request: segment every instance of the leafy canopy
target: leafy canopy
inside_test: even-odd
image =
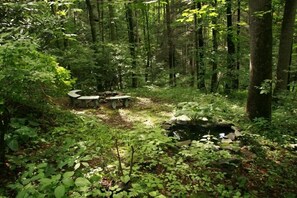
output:
[[[31,43],[29,39],[21,39],[14,41],[10,41],[0,47],[0,84],[4,86],[0,86],[0,98],[9,101],[29,105],[29,106],[33,105],[44,104],[50,97],[57,96],[64,94],[66,90],[68,90],[72,82],[70,76],[70,72],[64,68],[59,66],[55,59],[51,56],[37,51],[37,46]]]

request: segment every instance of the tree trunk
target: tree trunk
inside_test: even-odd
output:
[[[111,41],[115,41],[116,39],[115,28],[114,13],[114,9],[112,4],[112,0],[109,0],[108,5],[109,14],[109,18],[110,34],[110,39]]]
[[[137,77],[135,73],[136,67],[136,41],[134,29],[135,29],[135,24],[133,18],[133,14],[131,6],[131,3],[128,3],[126,6],[126,14],[128,25],[128,31],[129,45],[130,53],[132,60],[132,88],[136,88],[137,86]]]
[[[190,80],[190,85],[191,87],[195,87],[195,63],[194,58],[195,58],[192,54],[192,58],[191,56],[189,61],[190,67],[191,76]]]
[[[110,36],[110,41],[113,43],[115,43],[117,39],[116,34],[116,28],[114,11],[113,2],[112,0],[109,0],[108,3],[109,18]],[[123,89],[122,69],[122,67],[119,63],[116,69],[118,71],[116,71],[118,76],[117,79],[118,84],[116,85],[121,89]]]
[[[9,122],[10,122],[10,118],[8,110],[5,108],[2,110],[0,110],[0,167],[2,171],[5,166],[5,159],[6,161],[5,154],[5,144],[4,137],[8,130]],[[5,105],[0,105],[3,106]]]
[[[143,9],[144,21],[144,34],[145,40],[146,58],[146,65],[145,78],[145,82],[148,82],[149,80],[149,73],[152,74],[151,69],[152,71],[151,64],[151,42],[149,24],[149,18],[148,13],[149,9],[149,5],[146,5],[144,11]]]
[[[217,63],[217,59],[218,53],[217,55],[218,48],[217,35],[217,31],[216,27],[217,23],[217,18],[214,17],[212,20],[214,27],[212,30],[212,44],[213,50],[212,65],[212,69],[211,86],[211,92],[216,92],[218,85],[218,80]],[[214,0],[214,7],[217,7],[217,0]]]
[[[292,46],[294,29],[295,15],[296,17],[297,1],[295,0],[286,0],[285,8],[283,18],[281,31],[279,48],[277,70],[277,80],[275,90],[276,93],[283,91],[287,89],[288,81],[288,74],[290,61]]]
[[[293,80],[295,79],[291,77],[297,76],[296,75],[296,71],[292,72],[291,69],[291,67],[290,67],[292,63],[293,46],[294,39],[293,40],[291,47],[290,61],[289,64],[288,79],[287,89],[288,91],[292,91],[293,93],[294,89],[294,85],[290,84],[295,81],[297,80]]]
[[[241,59],[241,52],[240,43],[241,45],[240,37],[241,29],[240,25],[241,19],[241,0],[237,0],[237,43],[236,60],[236,75],[234,81],[234,82],[236,86],[235,88],[238,89],[239,87],[239,74]]]
[[[235,52],[235,45],[233,39],[233,34],[232,15],[232,4],[231,0],[227,0],[226,2],[227,10],[226,8],[227,20],[227,47],[228,51],[227,58],[227,78],[225,86],[225,89],[226,93],[230,93],[232,91],[231,90],[239,88],[238,87],[238,85],[236,83],[236,75],[237,71],[236,71]]]
[[[205,74],[204,55],[204,43],[202,23],[202,19],[197,17],[196,13],[194,17],[195,29],[195,49],[196,55],[195,60],[196,64],[197,76],[197,88],[201,90],[205,90],[206,89],[205,82]],[[201,2],[197,3],[197,9],[200,10],[201,8]]]
[[[171,11],[170,7],[169,0],[166,0],[167,4],[166,5],[166,24],[167,30],[168,48],[168,55],[169,73],[169,85],[172,86],[176,86],[175,66],[175,47],[173,41],[173,37],[171,25]]]
[[[88,8],[89,21],[91,30],[92,40],[93,43],[96,43],[97,39],[95,25],[95,19],[92,6],[90,0],[86,0],[87,10]]]
[[[247,107],[247,112],[249,119],[253,120],[254,118],[261,117],[268,119],[271,119],[271,84],[265,91],[265,93],[261,93],[260,87],[262,87],[264,83],[270,83],[265,80],[271,81],[272,77],[272,15],[271,11],[272,7],[272,0],[249,0],[250,18],[250,55],[251,53],[250,62],[250,83],[248,92]],[[263,13],[261,15],[258,13]]]
[[[104,8],[103,6],[104,0],[99,0],[95,1],[97,2],[97,10],[98,16],[99,26],[98,24],[99,28],[99,32],[101,36],[101,41],[103,44],[105,39],[104,36]],[[105,49],[104,44],[103,46],[102,44],[103,48],[103,52]]]

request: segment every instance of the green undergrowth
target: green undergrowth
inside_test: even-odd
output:
[[[145,88],[126,91],[135,97],[134,103],[130,108],[119,110],[101,109],[100,112],[111,118],[123,116],[127,116],[134,125],[124,128],[112,122],[107,124],[96,116],[99,110],[69,111],[55,110],[46,122],[39,118],[22,118],[14,119],[12,123],[13,130],[7,138],[9,150],[7,157],[12,179],[6,181],[5,186],[0,188],[0,193],[5,197],[151,197],[290,197],[296,197],[297,160],[296,153],[288,145],[295,143],[296,107],[293,102],[288,104],[288,98],[278,101],[282,104],[275,106],[272,123],[259,119],[252,123],[245,118],[244,109],[243,93],[235,93],[231,96],[225,96],[213,94],[204,94],[192,89],[178,89]],[[189,145],[177,146],[175,138],[166,136],[166,131],[161,127],[161,123],[171,118],[162,114],[170,112],[187,115],[193,119],[203,117],[210,119],[231,122],[241,129],[243,135],[238,142],[230,144],[224,149],[220,149],[209,139],[205,144],[195,140]],[[139,104],[140,98],[150,98],[153,102],[149,104]],[[144,123],[149,119],[155,124],[149,127]],[[127,113],[122,116],[122,111]]]
[[[206,94],[202,93],[198,90],[193,88],[169,88],[149,87],[133,90],[126,90],[134,96],[151,98],[155,102],[165,103],[169,103],[173,104],[176,108],[177,111],[183,108],[190,117],[200,116],[192,114],[199,114],[199,111],[202,115],[201,116],[214,117],[227,121],[236,123],[246,121],[244,110],[244,101],[242,100],[243,96],[247,96],[245,92],[232,93],[232,96],[216,94]]]

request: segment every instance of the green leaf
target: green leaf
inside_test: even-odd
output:
[[[86,162],[82,162],[82,165],[86,167],[89,167],[89,164]]]
[[[73,176],[74,175],[74,171],[68,171],[70,172],[66,172],[63,174],[63,178],[69,178]]]
[[[50,183],[54,182],[50,179],[48,178],[43,178],[39,180],[40,184],[40,189],[43,190],[50,185],[52,184]]]
[[[39,180],[40,183],[44,185],[46,184],[47,185],[51,183],[53,181],[51,179],[47,178],[43,178]]]
[[[73,186],[74,182],[75,181],[71,178],[64,178],[62,181],[63,184],[67,186]]]
[[[153,191],[149,193],[150,196],[155,197],[159,194],[158,191]]]
[[[130,178],[127,174],[126,176],[122,176],[121,179],[122,182],[126,184],[127,183],[130,181]]]
[[[60,198],[64,196],[65,192],[65,187],[63,185],[59,185],[61,186],[56,187],[54,191],[55,196],[56,198]]]
[[[19,145],[17,140],[15,139],[11,140],[8,144],[8,147],[13,151],[17,151],[19,149]]]
[[[49,163],[43,162],[45,163],[38,164],[37,167],[39,169],[46,168],[48,164]]]
[[[57,182],[58,181],[61,179],[61,174],[57,174],[57,175],[52,176],[52,180]]]
[[[166,198],[166,196],[162,195],[158,195],[157,198]]]
[[[75,180],[75,185],[80,187],[87,186],[91,184],[89,180],[85,178],[80,177]]]
[[[20,191],[17,195],[16,198],[22,198],[28,196],[27,191],[28,190],[23,189],[25,190]]]
[[[74,170],[76,170],[80,167],[81,163],[78,163],[74,166]]]

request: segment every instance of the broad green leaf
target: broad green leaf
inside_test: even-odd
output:
[[[39,180],[40,184],[40,189],[42,190],[46,188],[47,186],[51,185],[52,181],[51,179],[47,178],[43,178]]]
[[[17,151],[19,149],[19,145],[17,140],[15,139],[11,140],[8,144],[8,147],[13,151]]]
[[[155,197],[159,194],[157,191],[153,191],[149,193],[150,196]]]
[[[38,180],[45,177],[45,174],[42,172],[32,177],[31,180],[32,181]]]
[[[59,185],[61,186],[56,187],[54,191],[55,196],[56,198],[60,198],[64,196],[65,192],[65,187],[63,185]]]
[[[57,182],[58,181],[61,179],[61,174],[56,175],[52,176],[52,180]]]
[[[130,181],[130,178],[127,174],[126,176],[122,176],[121,179],[122,182],[126,184],[126,183]]]
[[[85,186],[87,186],[91,184],[89,180],[85,178],[80,177],[75,180],[75,185],[80,187]]]
[[[27,191],[24,189],[18,193],[16,197],[17,198],[22,198],[28,196]]]
[[[82,165],[86,167],[89,167],[89,164],[86,162],[82,162]]]
[[[63,178],[68,178],[73,176],[74,175],[74,171],[68,171],[70,172],[66,172],[63,174]]]
[[[37,166],[38,169],[45,168],[47,167],[48,163],[44,162],[45,163],[42,163],[38,165]]]
[[[47,178],[43,178],[39,180],[40,183],[44,185],[47,185],[51,183],[53,181],[51,179]]]
[[[86,195],[88,194],[85,194],[85,193],[89,192],[90,192],[90,187],[88,186],[83,186],[76,189],[81,192],[84,192],[85,196]]]
[[[71,178],[64,178],[62,181],[62,183],[66,185],[67,186],[73,186],[74,182],[75,181]]]
[[[74,170],[76,170],[80,167],[81,163],[78,163],[74,166]]]

